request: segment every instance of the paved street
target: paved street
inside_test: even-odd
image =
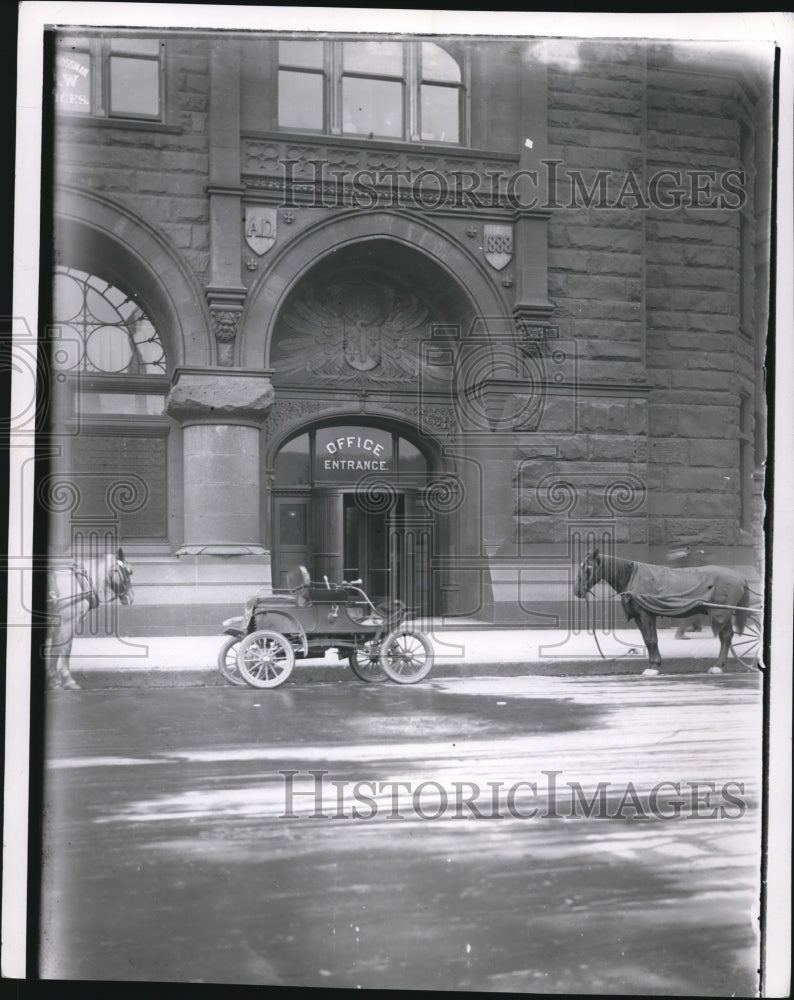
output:
[[[716,677],[483,677],[431,679],[412,688],[347,680],[260,691],[244,688],[90,690],[49,694],[41,968],[45,978],[219,982],[308,986],[562,993],[752,995],[757,991],[760,836],[761,684],[757,673]]]

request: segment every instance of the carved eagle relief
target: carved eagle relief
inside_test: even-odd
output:
[[[420,367],[421,342],[430,335],[429,311],[414,294],[385,283],[347,279],[331,281],[293,299],[287,306],[282,316],[271,359],[274,369],[281,374],[301,374],[335,379],[364,381],[370,378],[395,381],[408,381],[417,378]]]

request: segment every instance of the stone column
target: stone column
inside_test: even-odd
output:
[[[184,542],[177,555],[266,555],[261,536],[260,498],[264,490],[260,468],[260,428],[275,398],[268,372],[243,370],[178,368],[167,401],[167,412],[181,423],[183,436],[184,488]]]

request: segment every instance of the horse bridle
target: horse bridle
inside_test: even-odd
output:
[[[117,559],[113,567],[109,572],[107,581],[115,597],[119,598],[125,595],[129,590],[132,571],[123,561]],[[121,576],[121,581],[117,583],[117,577]]]
[[[595,626],[591,627],[590,620],[591,616],[590,601],[592,590],[598,580],[593,580],[594,572],[594,564],[592,555],[590,553],[580,564],[580,573],[584,574],[584,579],[585,587],[582,593],[585,603],[587,618],[586,630],[592,634],[602,660],[606,658],[599,642]]]
[[[584,574],[583,581],[585,585],[582,596],[585,597],[590,594],[597,581],[592,579],[594,575],[594,568],[592,556],[588,555],[580,564],[580,573]]]

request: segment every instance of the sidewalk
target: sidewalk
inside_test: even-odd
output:
[[[426,622],[424,630],[432,641],[436,658],[430,677],[473,676],[486,674],[597,675],[624,673],[641,674],[647,664],[647,654],[638,629],[625,629],[609,635],[598,634],[598,644],[591,633],[571,634],[564,630],[512,629],[487,626],[448,627]],[[115,638],[75,638],[71,660],[71,670],[77,681],[85,688],[227,685],[217,669],[218,651],[228,637],[217,634],[197,637]],[[716,661],[720,642],[708,629],[677,641],[672,628],[658,631],[663,673],[703,673]],[[332,682],[346,679],[357,682],[345,659],[341,661],[334,650],[329,650],[323,659],[297,659],[293,675],[287,683]],[[743,667],[729,656],[726,672],[743,671]]]

